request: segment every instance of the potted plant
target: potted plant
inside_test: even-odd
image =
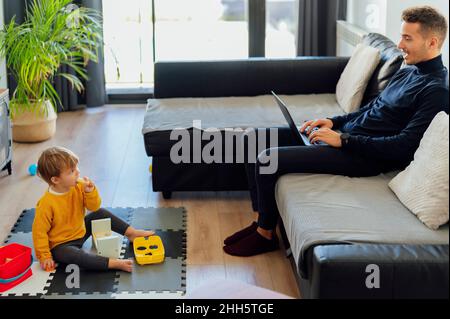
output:
[[[60,76],[68,80],[72,87],[81,93],[84,88],[81,80],[88,80],[86,69],[87,63],[92,60],[97,63],[98,53],[97,49],[102,40],[101,35],[101,21],[100,14],[95,10],[75,6],[71,0],[34,0],[27,9],[25,20],[22,24],[16,24],[14,17],[0,32],[0,55],[6,58],[6,65],[17,83],[17,87],[14,91],[10,103],[11,116],[13,127],[13,139],[18,142],[36,142],[45,140],[53,136],[56,128],[57,108],[60,98],[52,84],[55,76]],[[72,74],[61,72],[61,66],[68,66],[73,70]]]

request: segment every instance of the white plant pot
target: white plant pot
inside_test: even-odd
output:
[[[33,143],[47,140],[54,136],[56,129],[56,123],[57,115],[50,101],[47,101],[39,104],[33,104],[33,109],[35,110],[39,107],[39,111],[34,111],[32,112],[28,111],[20,112],[20,114],[15,114],[12,118],[12,133],[14,142],[29,143]]]

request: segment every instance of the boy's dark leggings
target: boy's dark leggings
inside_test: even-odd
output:
[[[107,270],[108,268],[109,258],[90,253],[81,249],[84,243],[92,234],[92,230],[91,221],[99,219],[110,218],[112,231],[124,235],[129,225],[125,222],[105,209],[101,208],[97,211],[86,215],[85,220],[86,233],[84,237],[80,239],[62,244],[55,247],[51,250],[52,255],[54,260],[59,263],[70,264],[75,264],[84,269],[97,270]]]

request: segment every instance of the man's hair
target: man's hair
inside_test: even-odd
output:
[[[60,176],[62,171],[68,169],[75,168],[79,161],[79,158],[71,151],[63,147],[57,147],[59,146],[49,148],[43,151],[39,158],[37,166],[37,175],[40,177],[50,185],[52,185],[51,178]]]
[[[410,23],[419,23],[421,27],[421,31],[424,36],[427,36],[431,33],[435,34],[440,40],[439,47],[440,49],[446,38],[447,34],[448,26],[446,18],[438,11],[434,8],[429,6],[417,6],[406,9],[403,13],[402,16],[403,21]]]

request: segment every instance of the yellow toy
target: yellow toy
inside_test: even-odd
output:
[[[155,236],[140,237],[136,238],[133,243],[136,262],[141,265],[150,264],[160,263],[164,261],[165,256],[165,252],[164,247],[162,241],[160,237],[153,235]]]

